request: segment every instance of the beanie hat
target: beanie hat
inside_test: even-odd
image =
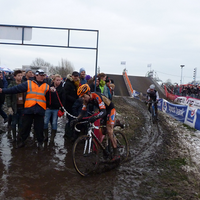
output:
[[[85,69],[84,68],[80,68],[79,74],[80,73],[83,71],[85,71]]]
[[[88,81],[90,78],[91,80],[91,76],[90,75],[86,75],[85,79]]]

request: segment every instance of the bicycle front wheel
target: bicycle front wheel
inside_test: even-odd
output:
[[[73,156],[73,163],[76,170],[80,175],[85,176],[92,172],[93,171],[97,168],[99,162],[99,158],[98,153],[99,155],[98,147],[94,140],[90,137],[86,135],[83,135],[76,140],[74,144],[72,154],[73,152],[72,158]]]
[[[121,162],[125,161],[127,158],[129,154],[129,146],[127,140],[125,136],[122,132],[118,131],[114,132],[114,138],[116,138],[117,144],[118,154],[119,152]]]

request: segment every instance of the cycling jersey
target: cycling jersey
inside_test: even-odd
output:
[[[91,104],[95,106],[99,109],[99,113],[96,117],[97,119],[99,118],[103,118],[107,116],[108,115],[110,115],[108,121],[107,119],[107,123],[114,124],[115,119],[115,115],[116,111],[115,112],[114,104],[106,97],[97,92],[94,92],[90,94],[91,96],[91,100],[90,98],[89,102],[83,102],[82,112],[81,113],[79,117],[78,117],[79,119],[83,117],[81,116],[84,116],[85,112],[87,112],[87,108],[88,104]]]
[[[159,99],[159,95],[157,91],[157,90],[150,91],[152,90],[148,89],[147,92],[147,99],[150,100],[150,99],[154,101],[158,100]]]

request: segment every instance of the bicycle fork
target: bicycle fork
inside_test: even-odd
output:
[[[89,138],[90,139],[85,141],[84,150],[83,154],[86,155],[90,154],[91,152],[92,138],[91,130],[89,130],[87,135]]]

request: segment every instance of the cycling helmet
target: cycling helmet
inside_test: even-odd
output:
[[[77,91],[77,95],[79,96],[83,96],[85,94],[89,91],[90,91],[90,88],[88,84],[84,84],[80,86]]]
[[[153,84],[151,84],[150,87],[150,89],[155,89],[155,85]]]

